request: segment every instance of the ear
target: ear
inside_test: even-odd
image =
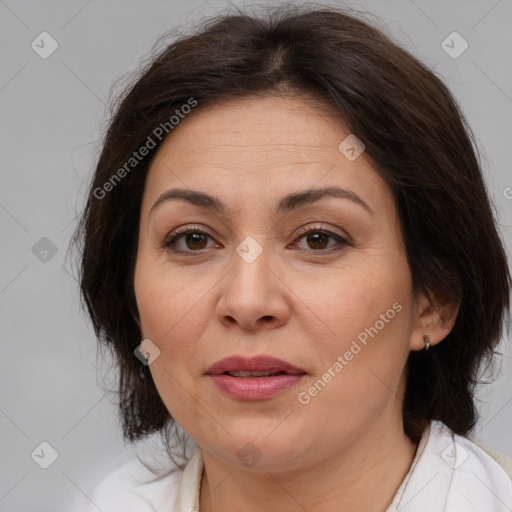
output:
[[[424,335],[428,336],[431,347],[439,343],[450,333],[453,328],[460,308],[460,300],[456,304],[441,300],[440,297],[433,297],[432,306],[425,294],[421,294],[416,302],[416,318],[410,342],[410,350],[419,351],[425,348]]]

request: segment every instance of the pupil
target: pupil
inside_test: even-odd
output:
[[[328,238],[326,234],[322,233],[315,233],[308,236],[309,240],[314,239],[312,244],[310,244],[311,247],[316,249],[320,249],[325,248],[326,244],[322,244],[320,240],[320,246],[318,246],[319,241],[318,238],[324,238],[324,241]]]
[[[203,241],[203,246],[199,247],[194,246],[194,244],[199,243],[200,245],[202,237],[203,239],[205,238],[203,234],[197,233],[193,233],[188,235],[187,236],[187,245],[191,248],[199,248],[199,249],[203,248],[204,244],[204,240]]]

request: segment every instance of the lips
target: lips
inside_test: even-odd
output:
[[[227,374],[232,376],[241,378],[256,377],[262,377],[282,374],[295,375],[306,374],[306,371],[287,362],[271,356],[265,355],[254,356],[249,358],[241,355],[235,355],[218,361],[211,366],[206,371],[206,375],[218,375]]]

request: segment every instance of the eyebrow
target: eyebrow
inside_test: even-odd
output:
[[[348,190],[337,187],[325,187],[327,188],[313,189],[295,192],[281,198],[278,203],[277,209],[277,213],[281,214],[295,210],[301,207],[309,205],[325,197],[331,197],[350,200],[362,207],[370,214],[374,215],[373,211],[364,200],[353,191]],[[170,200],[183,200],[188,202],[193,205],[220,213],[225,213],[226,209],[224,203],[217,198],[206,193],[187,189],[181,189],[175,188],[166,191],[161,194],[150,210],[150,216],[157,207]]]

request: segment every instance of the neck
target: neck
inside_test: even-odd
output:
[[[243,512],[258,512],[262,510],[270,512],[295,512],[302,509],[311,512],[334,512],[349,511],[382,512],[389,506],[398,488],[408,471],[414,457],[417,446],[405,435],[401,424],[389,422],[385,428],[372,426],[349,445],[331,451],[328,457],[312,465],[284,472],[243,470],[234,469],[203,450],[204,470],[200,493],[200,512],[209,512],[232,509],[234,503]]]

